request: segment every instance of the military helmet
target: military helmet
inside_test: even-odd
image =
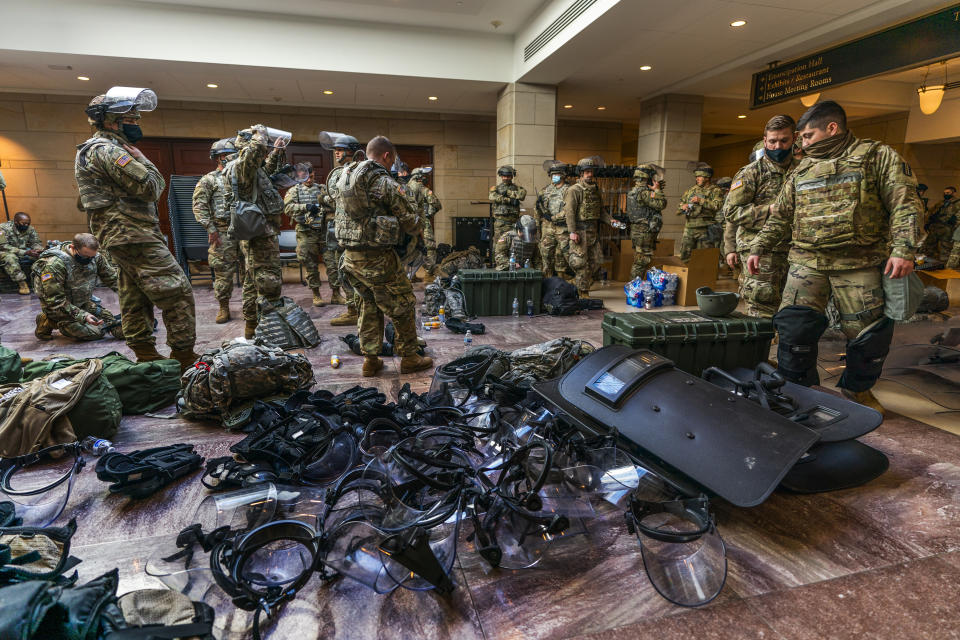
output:
[[[514,177],[517,173],[515,168],[510,165],[504,165],[499,167],[497,171],[497,176],[507,176]]]
[[[344,134],[335,139],[333,144],[333,148],[348,149],[346,150],[354,151],[360,149],[361,145],[357,139],[353,136]]]
[[[580,159],[577,164],[577,172],[579,176],[586,170],[591,170],[595,171],[604,166],[603,159],[599,156],[596,155]]]
[[[917,188],[918,191],[924,191],[928,190],[928,186],[926,184],[922,183],[918,183]]]
[[[732,183],[732,177],[726,176],[717,180],[715,184],[722,189],[729,189]]]
[[[695,165],[693,173],[697,177],[703,177],[708,178],[712,177],[714,172],[712,167],[708,163],[704,162],[699,162]]]
[[[210,151],[210,158],[215,160],[219,156],[237,153],[237,149],[233,138],[226,138],[213,142]]]
[[[653,178],[657,173],[659,169],[657,166],[651,163],[643,163],[645,164],[638,165],[633,174],[634,179],[640,179]]]
[[[313,164],[307,161],[302,161],[304,162],[299,162],[294,165],[294,169],[298,172],[303,172],[309,174],[314,172]]]
[[[701,311],[710,316],[726,316],[733,312],[739,303],[740,295],[734,292],[715,292],[709,287],[701,287],[696,290],[697,303]]]
[[[552,160],[545,160],[542,165],[545,172],[549,175],[555,174],[566,175],[568,169],[566,163],[556,160],[550,159]]]
[[[518,220],[515,226],[521,240],[527,243],[536,243],[538,240],[538,231],[535,219],[530,214],[523,214]]]
[[[157,105],[157,97],[155,92],[149,89],[133,87],[124,87],[114,86],[106,93],[94,97],[85,109],[89,123],[100,127],[108,117],[115,120],[124,117],[140,118],[140,111],[153,111]]]

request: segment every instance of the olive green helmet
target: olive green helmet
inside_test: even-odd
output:
[[[738,293],[732,292],[715,292],[709,287],[701,287],[696,290],[697,303],[701,311],[710,316],[727,316],[735,310],[739,302],[740,297]]]
[[[714,172],[713,168],[706,162],[699,162],[695,165],[693,173],[696,177],[700,177],[711,178]]]
[[[651,179],[661,170],[658,166],[652,163],[645,163],[637,166],[632,177],[637,180]]]
[[[725,176],[717,180],[715,184],[722,189],[729,189],[732,183],[732,177]]]
[[[218,156],[234,154],[238,151],[235,144],[235,140],[232,138],[225,138],[215,142],[211,145],[210,158],[215,160]]]
[[[497,173],[498,176],[507,176],[512,177],[516,176],[516,170],[513,166],[509,165],[504,165],[499,167]]]

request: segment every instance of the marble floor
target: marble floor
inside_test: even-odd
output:
[[[382,597],[349,580],[324,584],[317,578],[268,627],[267,638],[431,638],[591,638],[608,640],[635,638],[766,638],[789,639],[858,638],[960,638],[960,615],[956,595],[960,590],[960,438],[950,432],[891,413],[882,426],[863,440],[890,456],[890,470],[866,487],[810,496],[777,493],[760,506],[745,510],[715,500],[719,528],[728,549],[729,573],[725,590],[712,604],[694,611],[672,605],[657,594],[645,576],[636,540],[625,530],[620,512],[603,508],[586,534],[557,547],[539,568],[523,571],[489,571],[474,554],[462,552],[455,572],[456,590],[448,597],[402,590]],[[79,477],[65,515],[79,522],[72,553],[83,561],[78,568],[83,581],[119,566],[122,591],[161,585],[143,571],[155,548],[190,522],[195,507],[206,494],[195,473],[148,500],[134,501],[110,495],[89,466]],[[356,384],[375,385],[392,397],[405,381],[421,392],[429,386],[430,372],[401,377],[398,360],[388,359],[383,375],[373,380],[360,377],[361,358],[352,355],[338,337],[346,332],[327,323],[341,307],[312,308],[308,289],[289,283],[284,291],[310,311],[326,341],[306,354],[315,367],[317,386],[336,391]],[[125,417],[115,441],[121,451],[187,441],[206,457],[221,455],[240,437],[208,424],[138,416]],[[37,360],[56,352],[88,357],[114,350],[131,355],[119,341],[79,344],[59,338],[43,343],[33,337],[33,319],[38,310],[37,299],[4,294],[0,298],[0,336],[3,344]],[[474,340],[507,349],[566,335],[602,344],[601,311],[565,318],[484,318],[488,332]],[[208,285],[197,286],[198,351],[243,333],[240,319],[221,326],[212,322],[217,311]],[[463,352],[462,337],[441,329],[424,333],[430,355],[442,363]],[[117,307],[113,292],[98,291],[108,309]],[[332,370],[328,358],[339,353],[343,366]],[[165,342],[162,322],[158,342]]]

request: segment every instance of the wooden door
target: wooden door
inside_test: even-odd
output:
[[[157,168],[166,181],[169,182],[169,176],[175,173],[171,146],[168,141],[160,139],[144,138],[136,145],[140,150]],[[173,238],[170,221],[167,197],[169,192],[166,186],[157,203],[160,230],[167,239],[168,248],[173,252]]]
[[[429,146],[397,145],[397,151],[399,158],[409,166],[411,171],[417,167],[428,166],[433,166],[433,148]],[[428,186],[432,185],[432,175],[425,182]]]

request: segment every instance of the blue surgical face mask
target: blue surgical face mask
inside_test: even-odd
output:
[[[765,149],[765,152],[768,157],[775,162],[782,163],[792,155],[792,148],[788,148],[784,149]]]
[[[122,126],[122,131],[125,138],[132,144],[138,142],[143,136],[141,127],[139,125],[123,123]]]
[[[551,176],[551,180],[553,184],[557,184],[561,182],[562,178],[562,176],[558,174],[554,174]]]

